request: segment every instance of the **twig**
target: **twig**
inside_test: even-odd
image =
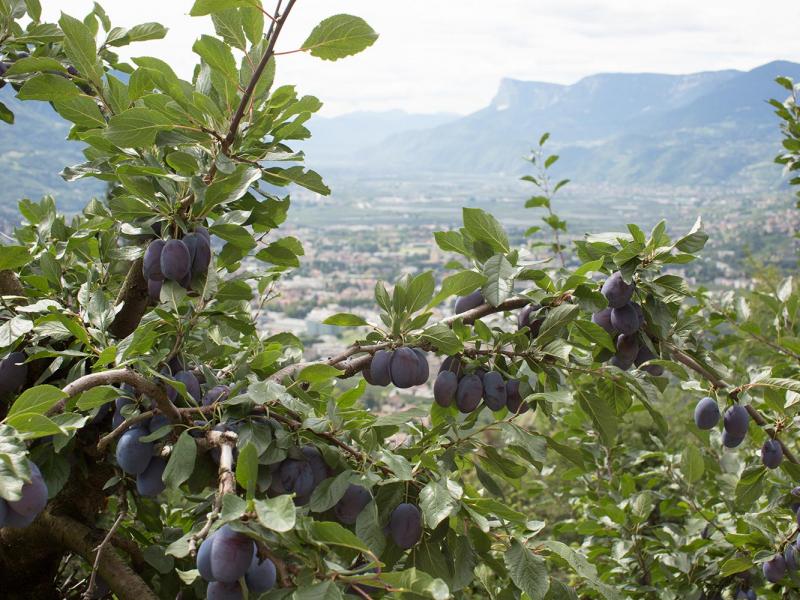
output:
[[[276,20],[272,22],[269,32],[269,42],[266,50],[249,81],[248,85],[243,94],[240,102],[232,118],[228,132],[220,146],[220,153],[227,155],[230,148],[234,141],[240,125],[254,92],[261,77],[270,60],[274,57],[275,45],[282,29],[294,5],[297,0],[289,0],[285,10],[280,16],[276,16]],[[216,163],[212,163],[206,178],[207,183],[212,181],[216,173]],[[183,205],[184,210],[188,207]]]
[[[119,526],[126,515],[126,513],[123,509],[118,515],[114,523],[107,533],[104,539],[96,549],[96,554],[88,586],[83,596],[85,600],[91,600],[93,591],[95,586],[96,577],[104,548],[107,546],[113,537],[116,530]]]
[[[208,514],[206,522],[202,528],[189,539],[189,551],[192,556],[196,554],[198,543],[206,538],[213,524],[220,512],[224,495],[235,492],[235,478],[233,470],[233,449],[236,445],[237,435],[232,432],[209,431],[206,435],[205,441],[210,445],[220,447],[219,480],[218,487],[212,509]],[[213,408],[216,404],[203,408]]]
[[[102,454],[106,447],[114,440],[134,425],[150,418],[156,414],[155,411],[146,411],[135,416],[125,420],[117,427],[109,433],[102,437],[98,442],[96,448],[98,453]]]

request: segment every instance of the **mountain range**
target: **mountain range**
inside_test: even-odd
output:
[[[443,114],[409,114],[403,111],[359,112],[330,118],[314,117],[309,125],[314,137],[302,144],[309,165],[325,175],[326,169],[349,173],[400,176],[408,180],[433,174],[517,174],[530,171],[531,165],[522,160],[544,131],[552,133],[547,149],[560,155],[555,173],[585,183],[628,185],[734,185],[775,187],[781,180],[781,170],[771,159],[780,149],[778,122],[766,100],[776,97],[782,100],[786,92],[773,81],[778,75],[800,79],[800,64],[777,60],[748,71],[726,70],[683,75],[615,73],[592,75],[570,85],[503,79],[490,105],[469,115]],[[103,193],[102,183],[89,181],[66,184],[58,175],[63,167],[83,161],[80,144],[53,140],[54,131],[65,139],[70,128],[43,102],[18,102],[10,85],[0,92],[0,99],[17,114],[15,126],[0,124],[0,165],[6,178],[0,197],[0,215],[12,209],[20,197],[37,198],[46,193],[55,194],[65,210],[78,210],[92,194]]]
[[[780,181],[781,171],[771,160],[780,148],[779,124],[766,100],[776,97],[783,100],[786,92],[773,81],[780,75],[800,79],[800,64],[776,60],[749,71],[729,70],[693,73],[685,75],[613,73],[592,75],[570,85],[504,79],[489,106],[463,117],[441,116],[443,123],[423,128],[420,116],[408,115],[405,131],[387,132],[368,124],[376,115],[345,116],[332,121],[349,122],[349,128],[337,137],[317,136],[316,145],[308,148],[309,163],[322,169],[346,163],[350,168],[408,176],[418,173],[518,173],[531,169],[523,160],[543,132],[551,132],[549,150],[559,154],[558,171],[576,181],[622,184],[714,185],[768,184]],[[332,148],[348,137],[348,132],[359,131],[359,146],[346,155],[343,145],[335,163],[326,159]],[[394,125],[399,127],[399,117],[395,116]]]

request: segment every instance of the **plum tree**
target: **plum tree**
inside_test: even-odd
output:
[[[228,525],[224,525],[217,531],[210,549],[209,557],[211,572],[215,582],[231,583],[236,582],[245,575],[252,562],[255,552],[255,545],[252,539],[246,535],[236,531]]]
[[[622,334],[633,334],[639,330],[640,326],[639,316],[633,304],[627,303],[620,307],[612,309],[610,315],[610,322],[614,329]]]
[[[349,525],[355,524],[358,516],[371,500],[371,495],[367,489],[356,484],[350,484],[342,497],[334,507],[334,511],[338,520],[343,523]]]
[[[635,286],[625,282],[621,272],[617,271],[610,276],[604,283],[600,291],[605,297],[608,302],[609,307],[616,309],[624,307],[629,303],[635,290]]]
[[[489,371],[483,378],[483,398],[486,405],[493,411],[498,411],[505,407],[507,402],[507,398],[506,383],[501,374],[495,371]]]
[[[720,412],[716,401],[710,397],[703,397],[698,402],[695,408],[694,415],[694,420],[697,427],[703,430],[709,430],[713,428],[718,424],[720,417]]]
[[[164,278],[174,281],[180,282],[190,275],[191,269],[191,258],[189,250],[185,243],[181,240],[172,239],[165,242],[160,255],[160,265]]]
[[[417,506],[409,503],[401,503],[392,511],[389,522],[389,527],[392,539],[398,547],[404,550],[412,548],[420,541],[423,529],[422,522],[422,515]]]
[[[780,443],[774,439],[768,439],[763,445],[760,452],[761,460],[765,467],[772,469],[775,469],[779,467],[783,459],[783,452]]]
[[[454,372],[445,370],[439,373],[435,380],[433,389],[434,399],[436,403],[443,407],[449,407],[455,399],[459,383],[457,375]]]
[[[783,555],[775,555],[773,558],[763,563],[763,573],[765,578],[772,583],[777,583],[786,576],[786,564]]]
[[[418,384],[420,378],[419,369],[419,356],[411,349],[406,347],[402,347],[395,350],[392,356],[390,365],[391,379],[392,383],[398,388],[405,389],[413,387]]]
[[[459,381],[456,393],[456,405],[459,411],[463,413],[472,413],[479,405],[483,395],[483,384],[481,378],[476,374],[467,374]]]
[[[126,431],[121,435],[117,444],[116,455],[117,462],[121,469],[125,472],[132,475],[138,475],[144,472],[147,468],[153,456],[153,452],[154,446],[152,442],[143,442],[139,439],[146,436],[150,433],[145,427],[135,426]]]
[[[734,437],[743,438],[747,433],[749,425],[749,415],[746,408],[740,404],[735,404],[727,409],[724,415],[723,424],[725,431]]]
[[[261,559],[255,554],[245,576],[246,585],[250,593],[260,594],[264,593],[271,589],[275,586],[277,576],[275,564],[269,559],[265,558]]]
[[[458,297],[455,303],[454,310],[455,314],[461,314],[485,304],[486,302],[481,290],[477,290],[467,295]]]
[[[154,497],[163,492],[166,488],[162,478],[167,464],[166,460],[160,457],[153,457],[145,470],[136,476],[136,486],[138,493],[142,496]]]
[[[66,219],[51,198],[23,201],[0,253],[0,357],[21,350],[29,372],[0,407],[0,539],[0,587],[3,598],[102,596],[100,572],[118,599],[253,597],[269,586],[275,598],[357,597],[496,598],[724,598],[765,585],[759,565],[778,551],[791,570],[798,518],[774,507],[794,505],[786,493],[796,469],[797,281],[775,279],[780,266],[752,278],[754,291],[692,288],[692,266],[707,238],[701,223],[674,240],[666,223],[657,223],[648,234],[632,223],[624,235],[606,232],[548,246],[561,260],[542,260],[543,245],[509,234],[494,216],[475,205],[462,209],[462,226],[434,234],[449,271],[419,269],[420,261],[383,268],[405,272],[395,283],[376,283],[377,325],[348,312],[331,316],[326,325],[348,327],[341,350],[319,359],[289,331],[263,332],[264,311],[281,295],[281,281],[302,264],[303,242],[280,231],[294,211],[280,188],[291,184],[325,196],[323,177],[303,167],[293,142],[306,139],[319,102],[272,75],[295,53],[277,39],[296,0],[275,3],[196,0],[186,10],[212,20],[193,47],[199,62],[184,80],[165,61],[117,48],[161,33],[160,24],[114,29],[99,4],[88,15],[45,24],[36,1],[10,3],[0,14],[0,60],[15,67],[0,76],[19,90],[18,100],[39,99],[69,121],[70,140],[83,146],[86,162],[64,169],[65,178],[98,178],[108,190]],[[725,445],[747,445],[747,453],[719,452],[716,433],[698,436],[687,413],[673,417],[701,389],[724,405],[743,403],[760,429],[751,441],[723,430]],[[322,59],[344,58],[376,38],[365,21],[338,14],[322,23],[297,50]],[[350,379],[361,373],[372,385],[421,385],[433,356],[446,358],[433,386],[436,405],[382,411],[397,400]],[[547,208],[546,224],[557,233],[567,227],[552,211],[553,195],[565,182],[548,182],[547,168],[559,157],[542,153],[543,137],[536,152],[540,193],[526,204]],[[27,500],[26,461],[34,459],[53,499],[38,515],[18,515],[8,503]],[[766,438],[780,444],[784,468],[765,473],[750,455]],[[794,597],[800,587],[786,576],[764,596]],[[784,119],[795,114],[797,91],[791,83],[792,102],[773,104]],[[788,127],[787,168],[796,163],[796,127]],[[138,476],[120,476],[129,454],[142,459]],[[507,408],[501,419],[480,410],[481,397],[490,408]],[[216,543],[227,526],[234,541],[227,550]],[[217,567],[236,580],[214,582]],[[675,360],[669,371],[646,362]],[[173,377],[189,392],[177,399]],[[537,233],[519,218],[525,238]],[[741,535],[743,525],[764,535]],[[439,317],[453,303],[458,314]]]

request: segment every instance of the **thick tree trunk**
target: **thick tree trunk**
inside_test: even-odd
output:
[[[149,299],[147,282],[144,278],[142,271],[142,259],[140,258],[132,263],[116,301],[117,305],[122,304],[122,308],[109,328],[109,333],[118,338],[124,338],[131,334],[137,327],[148,306]]]

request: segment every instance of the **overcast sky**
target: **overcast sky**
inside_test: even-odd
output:
[[[800,2],[789,0],[562,0],[298,0],[277,49],[289,51],[299,46],[317,22],[333,14],[345,12],[364,17],[381,36],[374,46],[363,53],[331,64],[300,53],[281,57],[278,62],[279,83],[296,83],[301,93],[312,93],[325,102],[324,113],[330,115],[359,110],[403,109],[412,112],[473,112],[489,103],[502,77],[568,83],[597,72],[643,72],[682,73],[730,68],[749,69],[778,58],[800,62],[797,25],[800,21]],[[171,28],[166,40],[132,45],[132,55],[156,55],[168,61],[180,75],[189,78],[195,59],[190,47],[197,36],[211,30],[210,19],[187,16],[193,0],[101,0],[115,25],[130,26],[143,21],[158,21]],[[91,8],[91,0],[42,0],[47,18],[57,19],[59,10],[81,17]]]

